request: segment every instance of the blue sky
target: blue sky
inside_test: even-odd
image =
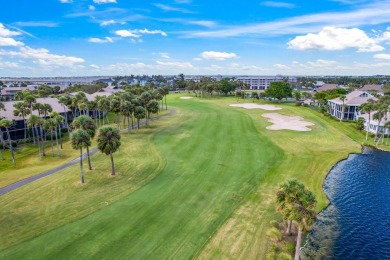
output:
[[[359,0],[277,1],[252,1],[159,0],[153,1],[110,0],[21,0],[17,1],[3,1],[1,8],[0,25],[0,77],[13,76],[71,76],[157,74],[172,75],[182,73],[189,75],[197,74],[250,75],[361,75],[390,74],[390,0],[374,1]]]

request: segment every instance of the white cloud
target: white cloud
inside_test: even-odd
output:
[[[114,3],[116,3],[116,0],[93,0],[94,3],[99,4]]]
[[[239,56],[237,54],[233,53],[222,52],[210,51],[204,51],[206,52],[202,52],[200,56],[201,56],[201,58],[209,60],[222,60],[234,58],[239,58]]]
[[[372,1],[351,11],[328,12],[304,15],[281,19],[270,22],[259,23],[255,24],[245,24],[237,26],[227,26],[219,30],[184,32],[184,36],[193,38],[204,37],[219,37],[254,36],[254,35],[259,36],[281,35],[304,34],[315,31],[319,31],[324,27],[330,26],[339,27],[357,27],[363,25],[387,24],[389,22],[390,10],[390,1]]]
[[[20,66],[15,62],[0,62],[0,68],[17,68]]]
[[[158,65],[157,68],[167,70],[165,69],[176,70],[192,70],[196,68],[189,62],[168,62],[156,61],[157,65]]]
[[[170,58],[169,54],[165,52],[160,52],[162,53],[159,53],[161,57],[162,58],[166,59],[170,59]]]
[[[261,3],[264,6],[270,7],[283,8],[294,8],[296,7],[295,4],[284,2],[268,1],[266,1]]]
[[[163,32],[165,31],[157,30],[140,29],[137,29],[133,30],[121,30],[115,31],[115,35],[116,34],[122,37],[132,37],[137,38],[141,37],[142,34],[159,34],[165,37],[167,36],[167,33]]]
[[[132,37],[136,38],[141,37],[141,35],[133,33],[132,31],[126,30],[118,30],[114,32],[116,33],[115,34],[122,37]]]
[[[283,64],[274,64],[274,68],[278,69],[279,70],[291,70],[291,68],[290,67]]]
[[[355,28],[350,29],[344,28],[329,27],[325,27],[317,34],[310,33],[303,36],[298,36],[289,42],[288,41],[288,46],[290,49],[305,50],[343,50],[349,48],[355,48],[359,52],[371,52],[380,51],[384,49],[383,47],[378,44],[377,40],[374,39],[367,36],[365,32],[359,29]]]
[[[22,42],[14,40],[13,38],[4,37],[0,37],[0,46],[23,46],[24,44]]]
[[[89,37],[88,42],[97,43],[110,43],[114,42],[114,38],[108,37],[103,38],[105,39],[95,38],[90,38]]]
[[[95,64],[91,64],[90,67],[94,69],[98,69],[101,67]]]
[[[1,22],[0,24],[0,37],[6,37],[17,36],[21,34],[20,32],[12,31],[4,27],[4,26]]]
[[[61,3],[71,3],[74,1],[72,0],[60,0]]]
[[[387,54],[383,53],[381,54],[376,54],[375,53],[374,58],[379,59],[381,59],[390,60],[390,54]]]
[[[196,20],[194,21],[188,21],[189,24],[199,25],[201,26],[208,27],[212,27],[216,25],[217,24],[213,21],[205,20]]]
[[[164,11],[169,11],[185,13],[193,13],[193,12],[186,9],[174,7],[168,5],[162,4],[156,4],[154,5]]]
[[[31,48],[26,46],[24,47],[20,47],[18,51],[10,51],[0,50],[0,55],[5,56],[13,57],[17,57],[25,59],[32,59],[35,64],[46,66],[50,66],[69,67],[76,65],[75,64],[84,62],[84,59],[76,57],[53,54],[50,53],[49,50],[43,48],[37,49]]]
[[[90,11],[94,11],[96,9],[95,6],[91,5],[89,5],[88,8]]]
[[[104,21],[100,23],[101,26],[105,26],[114,24],[117,23],[113,20],[106,20],[108,21]]]

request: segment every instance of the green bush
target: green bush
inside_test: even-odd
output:
[[[279,222],[275,220],[271,220],[270,223],[271,226],[275,228],[279,228]]]
[[[272,227],[274,228],[272,228],[268,230],[267,230],[266,234],[269,238],[271,240],[275,242],[277,242],[281,241],[282,237],[282,235],[280,231],[279,230],[279,229]]]
[[[280,260],[291,260],[293,259],[291,255],[287,253],[283,252],[282,252],[279,254],[278,255],[277,259]]]

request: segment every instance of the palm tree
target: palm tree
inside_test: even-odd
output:
[[[48,132],[48,131],[50,132],[51,140],[52,153],[52,157],[54,157],[54,153],[53,138],[53,131],[56,130],[57,126],[57,122],[52,118],[48,118],[50,119],[46,119],[43,124],[43,129]],[[58,138],[57,140],[57,145],[58,143]],[[57,147],[58,149],[58,144]]]
[[[64,117],[60,115],[60,114],[56,112],[52,112],[51,114],[50,112],[50,117],[52,117],[55,121],[57,125],[56,129],[57,128],[55,132],[56,134],[57,145],[58,155],[60,155],[60,150],[59,152],[58,145],[57,130],[58,128],[60,143],[61,149],[63,149],[62,144],[62,135],[61,126],[64,122]]]
[[[110,102],[110,111],[115,114],[115,122],[117,125],[119,129],[120,127],[119,119],[120,107],[120,100],[116,98],[112,98]]]
[[[70,97],[68,96],[61,96],[58,98],[60,105],[61,103],[64,109],[65,119],[66,126],[68,131],[68,135],[69,133],[68,118],[68,114],[66,108],[66,107],[71,105],[72,101]]]
[[[388,106],[384,104],[379,104],[377,108],[378,108],[376,113],[373,115],[373,119],[377,120],[378,122],[375,135],[374,142],[377,140],[379,131],[380,124],[382,120],[387,112],[387,108]]]
[[[41,124],[42,120],[39,116],[35,115],[30,115],[30,116],[27,120],[27,124],[31,127],[34,132],[34,129],[37,137],[39,153],[39,157],[40,161],[42,159],[41,148],[39,137],[39,132],[38,134],[37,126],[39,126]]]
[[[119,130],[114,127],[108,126],[99,129],[99,132],[97,140],[98,142],[98,149],[103,153],[107,155],[110,155],[112,168],[112,174],[110,175],[115,175],[115,169],[113,157],[113,153],[117,151],[119,148],[121,144],[120,140],[121,136],[120,135]]]
[[[0,119],[0,127],[4,127],[6,129],[7,133],[7,135],[9,143],[9,147],[11,154],[13,165],[15,165],[14,148],[13,150],[11,138],[10,136],[9,129],[13,124],[14,123],[10,120],[6,119],[2,119],[1,121]]]
[[[109,123],[109,121],[107,116],[110,109],[110,100],[108,98],[104,97],[102,97],[98,102],[98,109],[103,112],[103,116],[102,120],[104,125],[105,123],[104,118],[106,118],[108,125]]]
[[[23,96],[24,103],[25,101],[28,105],[30,109],[30,114],[32,114],[34,109],[34,105],[36,104],[36,98],[30,93],[29,93]],[[32,131],[33,135],[33,143],[35,144],[36,140],[35,142],[35,136],[34,131]],[[22,92],[17,92],[20,93]]]
[[[91,139],[88,133],[85,131],[81,129],[79,129],[72,133],[71,138],[71,144],[74,150],[79,149],[80,151],[80,168],[81,182],[82,184],[85,182],[84,179],[83,165],[82,158],[83,152],[82,154],[82,149],[83,147],[87,147],[91,145]]]
[[[96,133],[96,126],[94,121],[91,117],[83,115],[75,118],[72,123],[72,127],[75,129],[81,129],[87,132],[91,139],[94,138],[94,137]],[[89,145],[87,146],[86,146],[89,169],[89,170],[93,170],[92,169],[90,158],[89,149]]]
[[[157,101],[153,100],[152,100],[150,101],[149,101],[147,105],[148,117],[150,120],[150,114],[153,113],[155,114],[158,113],[159,107],[159,103]]]
[[[388,145],[388,141],[389,137],[390,133],[389,135],[390,125],[390,121],[387,121],[384,125],[385,133],[387,128],[388,132],[386,142],[386,147]]]
[[[369,99],[367,103],[364,103],[361,107],[361,111],[365,113],[368,113],[368,124],[366,126],[366,141],[368,140],[368,136],[369,132],[371,117],[371,113],[374,109],[373,100],[371,99]]]
[[[26,144],[27,132],[26,116],[31,113],[30,112],[29,106],[27,102],[18,102],[13,105],[15,109],[13,112],[14,116],[19,116],[23,118],[24,126],[24,140]]]
[[[134,105],[129,101],[124,101],[121,105],[121,111],[123,115],[123,116],[127,117],[128,133],[129,135],[130,133],[130,128],[131,130],[130,123],[130,117],[132,116],[133,110]]]
[[[276,196],[277,206],[277,210],[282,213],[285,219],[293,220],[299,223],[295,255],[295,260],[300,260],[300,248],[302,240],[302,232],[303,228],[309,229],[316,216],[314,209],[316,205],[315,197],[313,193],[305,188],[305,186],[296,179],[289,179],[281,185],[278,191]]]
[[[149,114],[147,105],[151,99],[151,94],[148,92],[143,92],[140,97],[142,101],[142,104],[145,110],[146,110],[145,117],[145,125],[147,129],[148,127],[148,120]]]
[[[145,113],[146,115],[144,107],[140,106],[136,106],[134,112],[134,116],[137,120],[137,129],[139,129],[139,123],[140,119],[145,118]]]

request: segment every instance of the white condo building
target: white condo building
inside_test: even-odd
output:
[[[271,82],[274,82],[283,81],[284,77],[281,75],[277,75],[275,76],[240,76],[236,77],[236,80],[240,81],[249,85],[249,89],[252,90],[264,90],[269,88]]]

